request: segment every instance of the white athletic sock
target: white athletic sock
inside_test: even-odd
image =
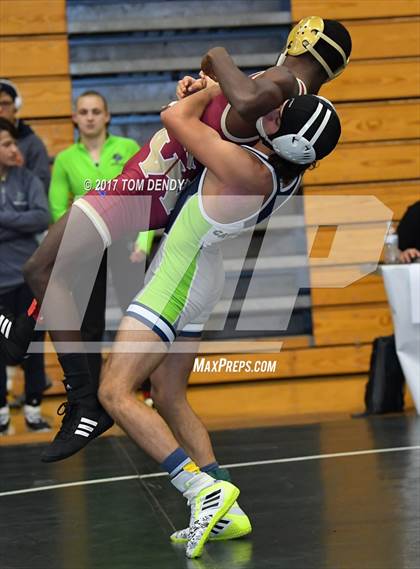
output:
[[[189,500],[197,495],[201,490],[212,485],[216,482],[213,478],[205,473],[203,473],[194,465],[196,469],[192,472],[184,469],[179,472],[175,477],[171,479],[171,483]]]

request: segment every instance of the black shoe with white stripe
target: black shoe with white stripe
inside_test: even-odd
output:
[[[2,311],[0,314],[0,352],[7,365],[17,365],[22,361],[28,349],[36,322],[34,318],[30,317],[25,313],[15,319],[6,312]]]
[[[113,421],[103,408],[99,406],[93,409],[87,406],[82,399],[66,402],[61,404],[57,412],[58,415],[63,415],[63,419],[61,427],[54,440],[44,452],[41,457],[42,462],[54,462],[62,460],[71,456],[83,448],[91,441],[106,431],[113,425]]]

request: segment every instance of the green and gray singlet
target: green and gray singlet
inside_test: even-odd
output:
[[[300,189],[301,176],[294,179],[288,185],[283,187],[281,179],[269,163],[266,155],[256,149],[246,146],[241,146],[262,161],[272,174],[272,190],[269,196],[255,213],[246,218],[230,223],[220,223],[210,218],[204,209],[202,192],[207,169],[190,184],[183,193],[171,215],[162,243],[146,275],[146,284],[128,308],[126,314],[140,321],[159,335],[162,340],[169,343],[173,342],[178,334],[187,335],[200,335],[215,305],[222,294],[224,283],[224,270],[220,244],[223,240],[234,237],[267,218]]]

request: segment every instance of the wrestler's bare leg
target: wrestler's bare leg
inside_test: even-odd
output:
[[[136,319],[126,316],[122,321],[110,356],[103,370],[99,390],[99,397],[103,406],[114,419],[133,440],[146,452],[159,463],[180,446],[171,431],[161,416],[142,402],[138,401],[136,393],[141,384],[158,366],[165,357],[166,353],[166,348],[160,337]],[[130,353],[119,352],[128,346]],[[140,351],[135,350],[138,345]]]
[[[192,370],[198,347],[199,342],[196,338],[192,339],[181,338],[175,342],[187,342],[189,346],[189,353],[169,353],[156,370],[151,374],[152,392],[152,398],[159,413],[165,420],[179,443],[200,467],[210,464],[216,461],[208,432],[201,420],[194,412],[187,399],[187,388],[189,376]]]

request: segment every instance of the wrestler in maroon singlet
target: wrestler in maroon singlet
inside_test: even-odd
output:
[[[118,177],[87,193],[74,204],[82,209],[96,226],[102,237],[106,246],[128,233],[165,227],[170,213],[175,205],[179,193],[185,186],[187,181],[192,180],[201,171],[201,167],[179,142],[168,134],[167,129],[160,129],[126,164],[122,172]],[[250,138],[239,138],[230,134],[226,125],[226,117],[231,106],[224,95],[220,92],[208,106],[203,114],[202,121],[218,132],[221,137],[232,142],[251,145],[260,139],[257,135]],[[121,196],[131,196],[131,199],[121,199]],[[299,83],[299,91],[303,90]]]

